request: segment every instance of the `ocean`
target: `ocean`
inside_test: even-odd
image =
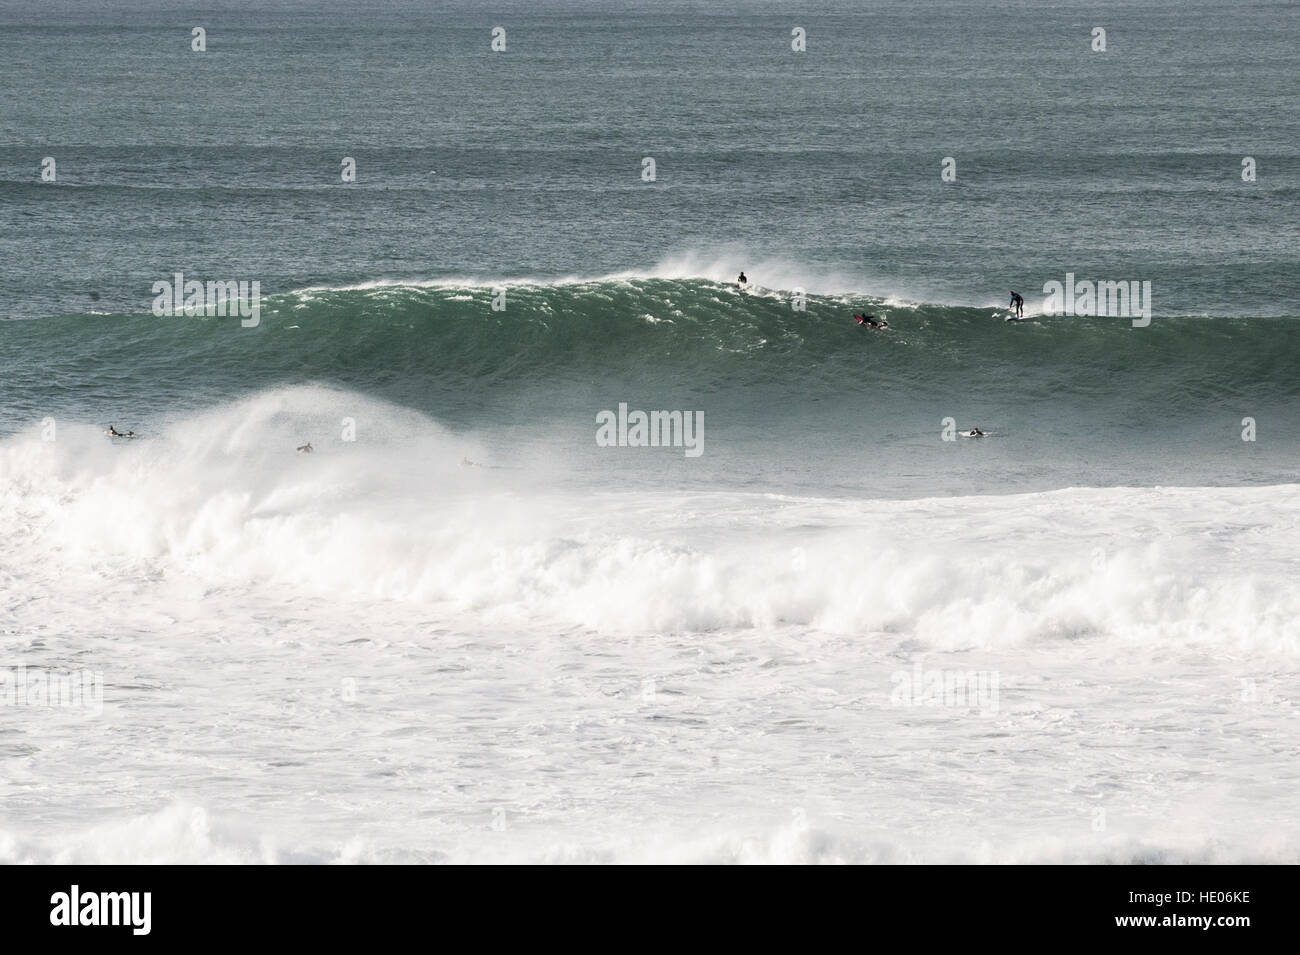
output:
[[[745,2],[306,2],[227,0],[198,12],[156,2],[0,1],[0,678],[0,862],[1300,862],[1300,533],[1300,6],[1278,2]],[[238,292],[240,307],[206,309],[213,284]],[[1025,320],[1008,322],[1011,289],[1025,297]]]

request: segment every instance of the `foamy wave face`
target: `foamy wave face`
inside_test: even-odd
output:
[[[171,423],[160,435],[115,442],[91,428],[63,425],[52,443],[32,434],[7,441],[0,452],[1,516],[11,529],[2,560],[19,585],[60,588],[56,578],[94,572],[103,580],[149,578],[160,594],[177,578],[206,587],[238,587],[263,596],[308,594],[322,600],[383,600],[510,627],[578,626],[611,633],[678,632],[801,625],[837,633],[884,633],[912,637],[938,649],[1015,646],[1042,641],[1115,640],[1157,645],[1210,644],[1295,652],[1300,640],[1300,595],[1290,586],[1299,554],[1300,488],[1071,490],[1011,497],[907,501],[824,501],[735,494],[608,493],[578,497],[552,485],[543,473],[494,466],[481,449],[419,415],[346,392],[296,387],[263,394],[231,407]],[[308,439],[315,453],[294,453]]]
[[[273,833],[257,831],[234,819],[216,818],[202,807],[179,800],[153,812],[126,818],[114,818],[89,827],[35,839],[0,830],[0,864],[77,865],[208,865],[373,863],[418,860],[368,852],[362,840],[352,839],[328,849],[306,851],[281,844]]]
[[[749,826],[732,823],[707,832],[686,830],[584,838],[525,832],[504,840],[492,834],[459,833],[441,849],[412,850],[380,847],[357,835],[328,845],[285,845],[278,835],[181,800],[141,815],[113,820],[55,836],[31,838],[0,830],[0,864],[96,865],[101,864],[407,864],[427,862],[459,863],[793,865],[856,864],[1295,864],[1300,854],[1286,839],[1247,838],[1233,845],[1166,823],[1163,832],[1141,838],[1123,833],[1098,837],[1013,836],[998,840],[940,841],[883,835],[871,839],[837,831],[800,817],[786,823],[756,822]]]

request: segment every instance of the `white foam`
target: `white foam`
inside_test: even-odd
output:
[[[524,830],[500,834],[464,831],[447,838],[442,848],[419,851],[353,835],[324,845],[285,846],[282,835],[223,816],[215,818],[209,809],[181,800],[144,814],[114,819],[56,835],[31,838],[0,829],[0,864],[81,865],[124,864],[200,865],[259,864],[385,864],[435,861],[465,864],[641,864],[645,865],[1008,864],[1297,864],[1300,850],[1290,842],[1249,835],[1236,844],[1166,824],[1148,838],[1125,834],[1007,836],[996,840],[960,837],[944,840],[881,831],[864,837],[803,820],[782,823],[756,822],[748,827],[731,822],[712,826],[712,830],[656,827],[654,831],[619,835],[598,832],[553,834]]]
[[[56,442],[28,433],[0,441],[0,651],[5,665],[103,673],[102,711],[25,705],[5,710],[5,775],[0,780],[0,861],[20,862],[692,861],[717,862],[1297,861],[1296,764],[1280,741],[1294,735],[1300,487],[1073,489],[1013,496],[883,501],[704,492],[568,492],[541,470],[461,466],[504,462],[425,417],[341,390],[280,389],[171,423],[136,441],[110,441],[95,427],[60,422]],[[898,705],[891,690],[918,669],[996,674],[998,705]],[[341,441],[343,418],[355,422],[356,441]]]
[[[546,287],[590,286],[608,283],[660,280],[704,281],[734,288],[739,273],[745,272],[749,281],[745,294],[787,296],[798,288],[809,294],[843,298],[868,296],[882,299],[887,306],[914,307],[926,304],[972,304],[964,302],[950,302],[931,290],[907,290],[871,274],[850,274],[838,269],[811,267],[788,258],[729,248],[718,250],[689,250],[666,255],[649,268],[597,273],[572,273],[552,276],[534,275],[467,274],[434,278],[406,278],[384,277],[353,284],[312,286],[294,291],[295,295],[310,297],[324,291],[370,291],[401,288],[423,288],[457,290],[482,290],[501,286]],[[988,303],[981,297],[979,307],[991,307],[999,302]]]
[[[693,499],[671,493],[568,495],[537,478],[460,466],[487,453],[421,416],[344,392],[299,387],[277,391],[173,425],[151,439],[112,443],[90,428],[63,427],[52,445],[31,434],[0,445],[1,517],[17,531],[6,546],[19,575],[52,576],[96,567],[149,568],[214,586],[241,586],[348,599],[386,598],[521,626],[577,625],[612,633],[670,632],[805,625],[837,633],[906,632],[938,648],[1001,647],[1044,641],[1084,639],[1174,645],[1205,643],[1295,653],[1300,646],[1300,592],[1290,586],[1293,562],[1300,558],[1300,488],[1066,490],[1042,494],[913,501],[803,501],[723,492]],[[340,440],[345,418],[356,422],[357,441]],[[317,453],[297,456],[292,449],[310,438]]]

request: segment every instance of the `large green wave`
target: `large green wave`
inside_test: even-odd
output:
[[[476,395],[524,387],[570,388],[603,383],[705,394],[774,387],[789,401],[815,401],[855,393],[895,402],[921,396],[1012,397],[1019,400],[1200,407],[1220,399],[1292,399],[1298,394],[1295,360],[1300,353],[1300,320],[1156,315],[1145,329],[1120,318],[1036,317],[1008,324],[1001,309],[890,302],[870,298],[758,289],[744,292],[708,280],[639,278],[550,283],[398,285],[306,290],[264,298],[258,327],[244,328],[236,317],[73,316],[2,324],[8,396],[91,389],[98,393],[158,385],[160,397],[236,392],[307,380],[334,382],[438,407],[440,395],[471,403]],[[859,310],[889,317],[890,331],[868,331],[853,320]]]

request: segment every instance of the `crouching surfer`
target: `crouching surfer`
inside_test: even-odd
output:
[[[880,330],[889,328],[887,320],[883,319],[877,320],[874,315],[859,315],[855,314],[854,316],[858,324],[866,326],[867,328]]]

